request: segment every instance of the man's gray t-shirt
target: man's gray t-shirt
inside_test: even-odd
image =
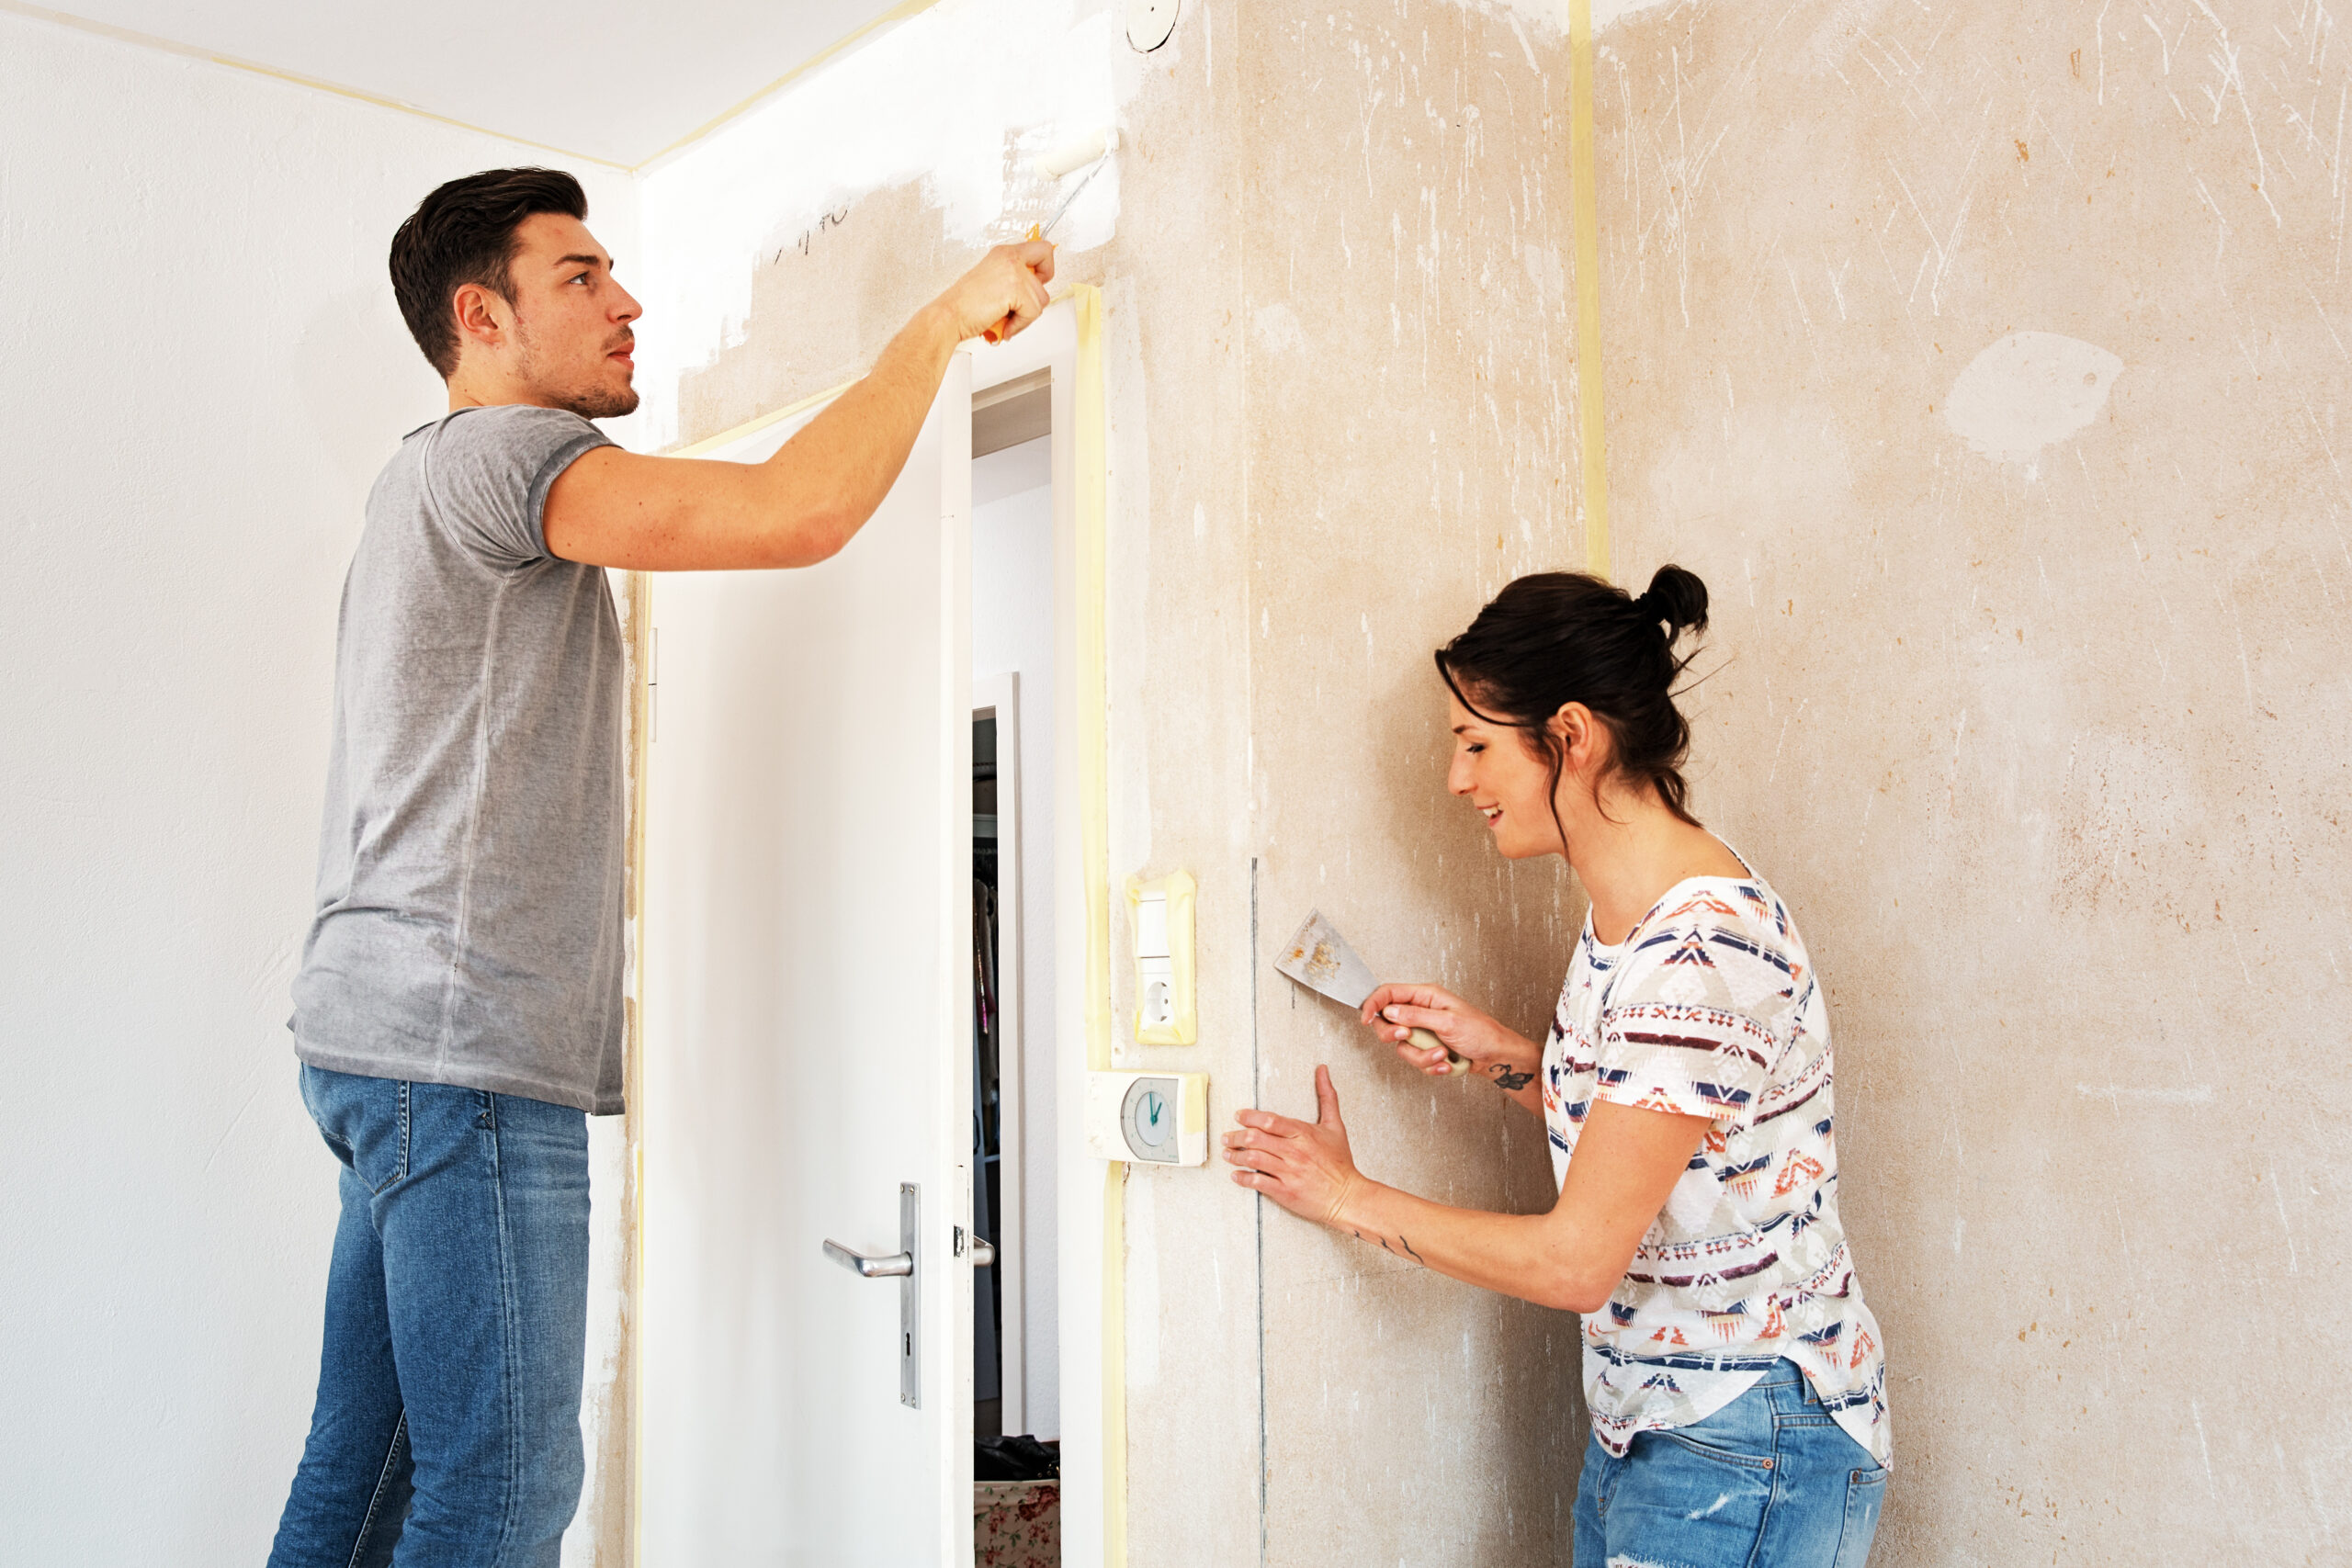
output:
[[[582,453],[611,443],[583,418],[557,409],[503,406],[458,411],[409,435],[375,484],[341,604],[334,726],[314,918],[294,987],[296,1054],[310,1065],[351,1074],[468,1086],[606,1113],[621,1111],[624,650],[603,570],[553,558],[542,539],[542,510],[552,481]]]

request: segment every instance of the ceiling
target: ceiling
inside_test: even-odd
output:
[[[163,42],[378,96],[518,140],[629,167],[653,157],[887,15],[902,8],[899,0],[579,0],[564,6],[527,5],[518,0],[408,0],[362,5],[345,0],[74,0],[62,14]]]

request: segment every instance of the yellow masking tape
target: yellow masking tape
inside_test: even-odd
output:
[[[1587,570],[1604,579],[1611,577],[1611,547],[1602,413],[1599,244],[1594,141],[1594,52],[1589,0],[1570,0],[1571,85],[1571,175],[1574,222],[1576,286],[1577,294],[1577,381]]]
[[[1172,1023],[1148,1027],[1142,1021],[1140,993],[1134,1036],[1139,1044],[1192,1044],[1197,1042],[1197,996],[1195,983],[1194,919],[1198,883],[1188,873],[1178,872],[1148,883],[1131,876],[1125,886],[1132,931],[1137,907],[1146,892],[1155,890],[1164,896],[1172,984],[1177,1010]]]
[[[1110,946],[1106,643],[1106,440],[1100,289],[1089,285],[1070,291],[1077,310],[1074,396],[1075,643],[1074,696],[1082,878],[1086,899],[1085,1045],[1088,1070],[1105,1071],[1112,1067],[1113,1022]],[[1126,1444],[1124,1378],[1124,1162],[1106,1167],[1103,1193],[1102,1309],[1104,1562],[1107,1568],[1125,1568],[1126,1540]]]

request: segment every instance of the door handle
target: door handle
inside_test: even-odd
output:
[[[989,1268],[994,1266],[997,1260],[997,1250],[991,1242],[974,1235],[969,1241],[969,1256],[974,1268]]]
[[[919,1338],[921,1282],[915,1262],[921,1249],[920,1188],[914,1183],[900,1184],[901,1249],[895,1254],[865,1255],[829,1238],[821,1243],[825,1256],[863,1278],[895,1278],[899,1280],[901,1403],[911,1408],[921,1407],[921,1376]]]
[[[911,1276],[915,1261],[910,1253],[902,1252],[888,1255],[868,1255],[860,1253],[828,1238],[822,1243],[825,1255],[863,1278],[888,1278]]]

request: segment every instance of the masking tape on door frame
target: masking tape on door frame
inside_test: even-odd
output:
[[[1590,0],[1570,0],[1571,92],[1571,170],[1577,310],[1576,378],[1587,570],[1607,581],[1611,575],[1611,544],[1603,425],[1597,193],[1594,140],[1594,55]]]
[[[1076,752],[1083,882],[1086,899],[1085,1041],[1088,1069],[1099,1072],[1112,1067],[1113,1012],[1111,986],[1106,643],[1106,536],[1107,466],[1101,290],[1091,285],[1070,290],[1076,311],[1076,364],[1073,390],[1075,661]],[[1126,1443],[1124,1374],[1124,1162],[1105,1165],[1101,1293],[1104,1568],[1124,1568],[1126,1558]]]

